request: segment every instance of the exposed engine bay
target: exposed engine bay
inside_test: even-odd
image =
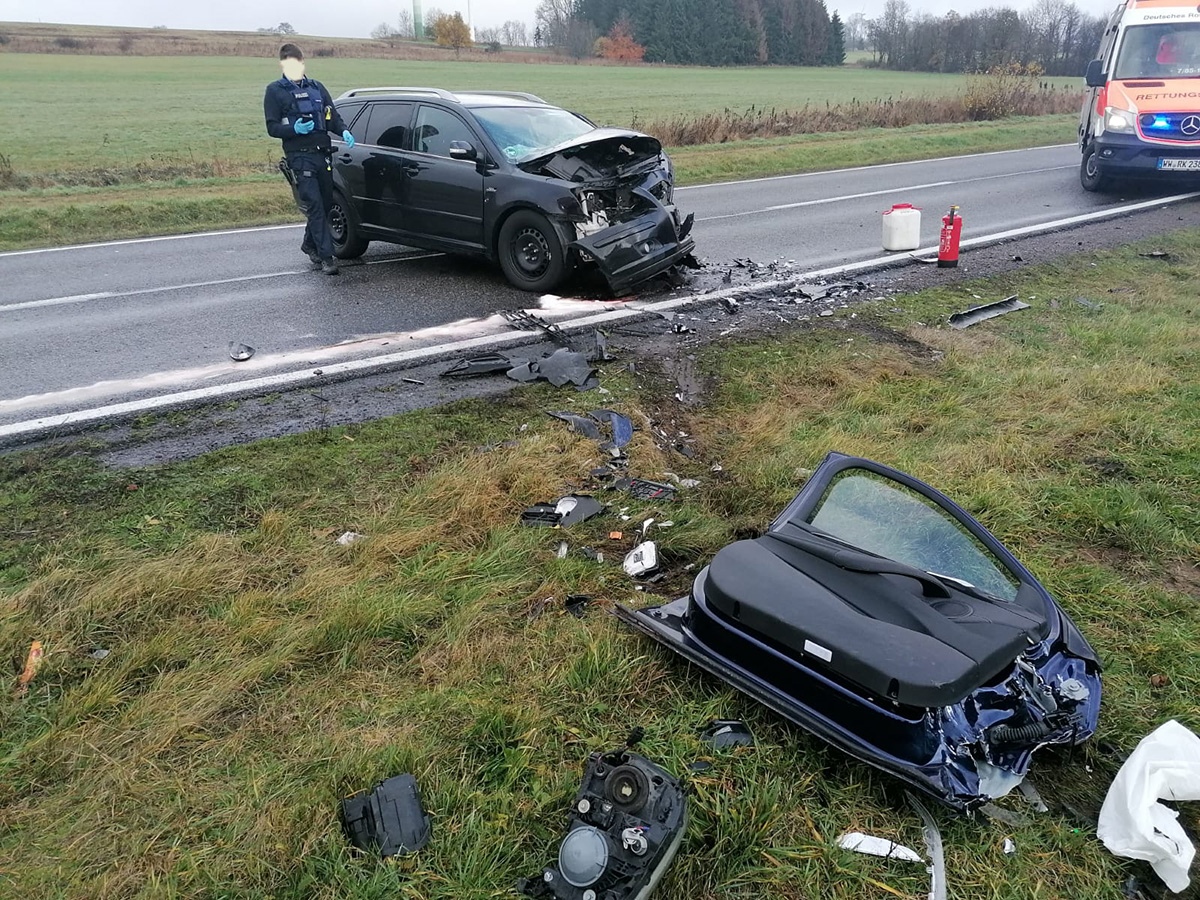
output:
[[[569,811],[566,834],[559,848],[556,864],[547,865],[540,875],[519,881],[517,890],[529,897],[562,900],[644,900],[648,898],[677,852],[686,828],[686,799],[681,784],[670,773],[625,747],[606,753],[593,753],[588,759],[581,787]]]
[[[615,291],[659,272],[691,253],[695,243],[689,237],[695,217],[682,218],[673,201],[674,173],[659,141],[646,135],[615,129],[598,129],[579,141],[575,141],[520,165],[524,170],[572,183],[572,197],[559,201],[563,220],[575,232],[570,247],[582,262],[596,262]]]

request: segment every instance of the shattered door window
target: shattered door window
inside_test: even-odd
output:
[[[841,541],[876,555],[914,566],[924,571],[957,579],[1000,599],[1011,601],[1016,597],[1020,583],[996,557],[945,510],[923,496],[894,481],[860,469],[850,469],[838,475],[825,494],[808,523]]]

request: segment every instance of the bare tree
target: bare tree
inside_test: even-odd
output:
[[[568,31],[574,19],[575,4],[574,0],[541,0],[535,14],[537,23],[541,30],[543,44],[555,47],[565,47],[568,37]],[[579,29],[575,29],[575,38],[579,36]]]
[[[507,20],[501,27],[504,43],[510,46],[529,46],[529,41],[527,27],[525,23],[519,20]]]
[[[411,8],[402,8],[398,15],[398,33],[400,37],[410,39],[414,36],[414,28]]]

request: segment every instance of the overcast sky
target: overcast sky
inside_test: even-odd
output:
[[[304,34],[364,37],[381,21],[393,22],[401,5],[391,0],[296,0],[286,3],[261,0],[203,0],[189,4],[168,0],[0,0],[0,20],[149,27],[161,24],[172,28],[250,30],[287,21]],[[470,12],[475,25],[485,27],[513,18],[531,23],[538,0],[470,0]],[[988,6],[1005,5],[1003,0],[910,0],[911,7],[938,14],[952,9],[967,12]],[[826,0],[830,10],[839,10],[844,18],[858,11],[875,17],[886,0]],[[423,0],[424,8],[437,7],[445,11],[468,12],[468,0]],[[1108,11],[1116,5],[1114,0],[1076,0],[1084,10],[1094,14]],[[1027,0],[1014,0],[1011,5],[1024,7]]]

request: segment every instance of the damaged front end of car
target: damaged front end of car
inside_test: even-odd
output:
[[[1100,661],[1066,614],[1025,568],[979,524],[945,496],[909,476],[867,460],[832,453],[762,538],[737,542],[721,550],[695,580],[691,594],[666,605],[639,610],[617,607],[616,614],[624,621],[850,755],[899,777],[959,811],[971,810],[1008,793],[1022,781],[1038,748],[1055,745],[1071,746],[1090,738],[1097,726],[1101,690]]]
[[[595,264],[615,294],[663,272],[693,253],[694,242],[690,236],[694,216],[682,217],[674,203],[674,173],[669,159],[656,139],[636,132],[614,129],[600,129],[521,164],[521,169],[571,183],[570,192],[559,200],[559,217],[574,237],[568,246],[581,262]]]

